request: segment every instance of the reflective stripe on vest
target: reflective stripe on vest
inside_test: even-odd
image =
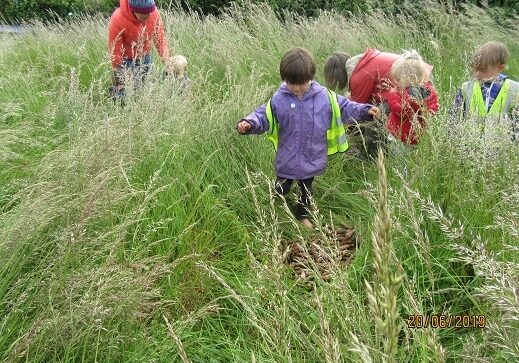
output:
[[[479,82],[474,80],[463,83],[462,90],[464,98],[465,111],[477,116],[484,117],[490,115],[507,114],[513,106],[518,102],[519,88],[519,83],[506,78],[497,96],[489,110],[487,111]]]
[[[327,131],[327,155],[331,155],[340,152],[345,152],[348,148],[348,144],[346,132],[341,119],[341,113],[336,94],[332,90],[327,90],[332,112],[332,118],[330,124],[330,126]],[[269,127],[266,138],[273,143],[275,150],[277,150],[279,135],[279,124],[273,114],[271,104],[271,99],[267,102],[266,111],[266,115],[269,125]]]

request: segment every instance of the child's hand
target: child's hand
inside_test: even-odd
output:
[[[381,113],[379,108],[377,107],[373,107],[368,110],[368,115],[369,115],[375,118],[380,117]]]
[[[240,134],[244,134],[248,132],[252,128],[251,124],[250,124],[246,121],[240,121],[237,126],[237,130]]]

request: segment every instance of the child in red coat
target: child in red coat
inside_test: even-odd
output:
[[[389,139],[395,139],[407,145],[416,145],[426,126],[426,115],[435,113],[439,109],[438,94],[427,77],[426,64],[415,50],[411,50],[402,54],[400,58],[395,61],[391,69],[392,83],[380,92],[378,96],[383,103],[387,103],[389,115],[386,125],[389,135]]]
[[[184,56],[170,56],[167,38],[165,34],[163,21],[159,12],[156,8],[155,0],[120,0],[120,7],[114,11],[110,19],[108,31],[108,44],[112,66],[112,85],[110,92],[114,100],[125,96],[125,83],[131,80],[135,89],[141,86],[152,64],[152,48],[155,47],[167,70],[176,79],[181,81],[181,88],[187,81],[187,76],[185,72],[187,61]]]

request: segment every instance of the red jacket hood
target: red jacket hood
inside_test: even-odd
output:
[[[120,9],[123,15],[128,19],[134,23],[139,24],[140,24],[139,20],[138,20],[130,9],[129,5],[128,0],[120,0]]]

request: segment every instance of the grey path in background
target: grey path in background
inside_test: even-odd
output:
[[[6,25],[0,24],[0,33],[14,33],[14,34],[18,33],[22,33],[26,30],[24,26],[20,25]]]

